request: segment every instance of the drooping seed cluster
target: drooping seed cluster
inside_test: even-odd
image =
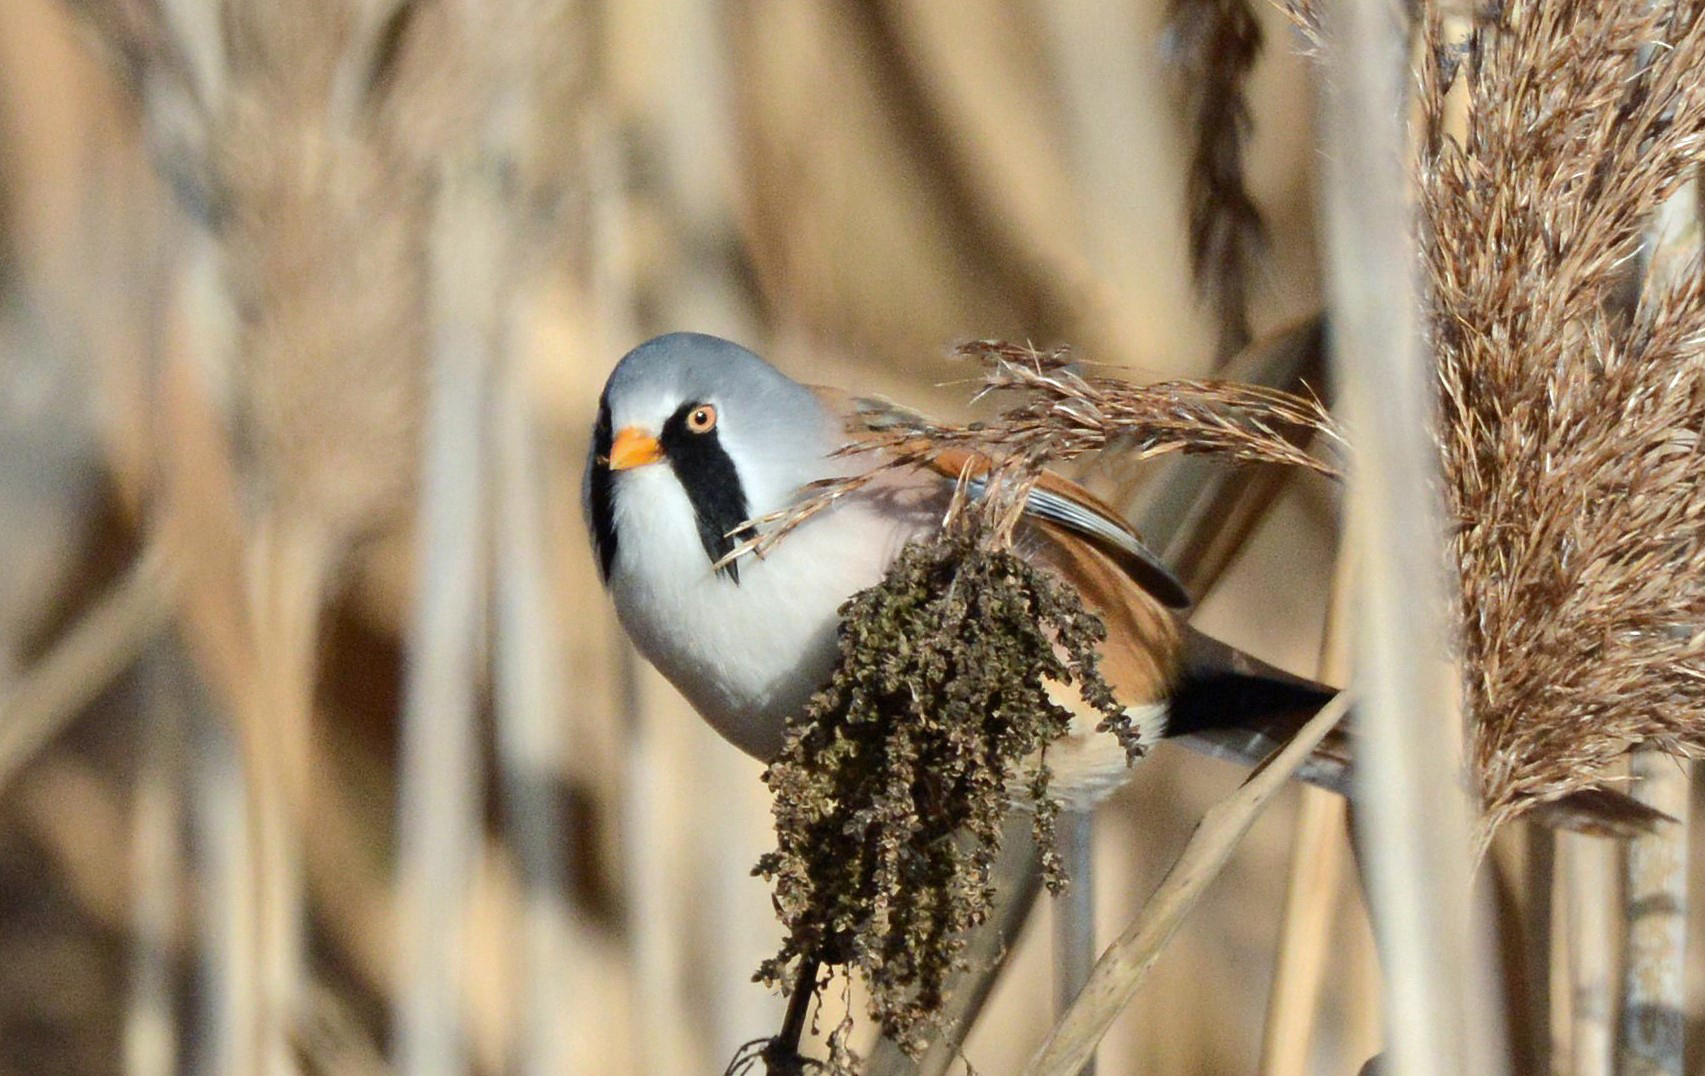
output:
[[[1018,557],[957,529],[905,549],[884,582],[853,597],[843,609],[840,667],[791,732],[764,778],[774,793],[778,848],[761,859],[757,871],[771,881],[788,939],[759,973],[766,982],[783,983],[797,960],[813,958],[858,970],[869,985],[871,1013],[887,1034],[910,1050],[920,1050],[964,945],[964,932],[986,919],[991,907],[990,869],[1022,766],[1070,726],[1070,715],[1047,697],[1046,679],[1074,682],[1111,720],[1123,716],[1094,665],[1104,630],[1069,587]],[[1045,760],[1028,779],[1040,844],[1050,850],[1057,803],[1049,798]],[[1051,886],[1062,882],[1057,861],[1049,855],[1045,866]]]

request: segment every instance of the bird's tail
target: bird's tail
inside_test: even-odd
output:
[[[1337,692],[1334,688],[1290,674],[1186,625],[1182,675],[1169,700],[1166,737],[1202,753],[1254,766],[1278,750]],[[1351,792],[1351,755],[1349,734],[1341,727],[1331,732],[1297,771],[1297,778],[1346,796]]]

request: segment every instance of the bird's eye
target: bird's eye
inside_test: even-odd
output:
[[[708,433],[716,427],[718,419],[718,412],[714,405],[704,404],[691,411],[687,417],[686,423],[687,427],[691,432],[699,434]]]

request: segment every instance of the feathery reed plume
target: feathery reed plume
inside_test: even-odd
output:
[[[1320,15],[1314,0],[1269,0],[1294,25],[1311,47],[1318,49],[1323,42],[1323,33]]]
[[[1426,18],[1419,173],[1423,252],[1443,402],[1439,431],[1461,578],[1464,690],[1486,831],[1536,805],[1595,785],[1629,747],[1648,740],[1690,755],[1705,749],[1705,582],[1705,486],[1698,481],[1698,432],[1705,419],[1705,275],[1693,270],[1669,285],[1647,281],[1631,311],[1615,300],[1648,219],[1696,165],[1705,133],[1705,4],[1666,5],[1507,5],[1473,25],[1465,45],[1449,40],[1437,10]],[[1467,128],[1459,139],[1448,134],[1444,98],[1457,80],[1468,90]]]
[[[997,542],[1011,536],[1029,488],[1029,481],[1001,482],[1006,475],[1032,478],[1045,465],[1111,450],[1130,463],[1172,453],[1211,456],[1236,464],[1268,463],[1290,465],[1335,478],[1338,468],[1299,447],[1298,431],[1320,434],[1330,446],[1343,446],[1343,437],[1318,401],[1265,387],[1221,381],[1178,380],[1139,386],[1118,378],[1084,374],[1075,369],[1064,347],[1047,351],[997,340],[961,344],[955,354],[977,361],[982,369],[978,398],[991,393],[1010,393],[1014,400],[991,419],[961,426],[936,422],[877,397],[854,400],[866,435],[840,450],[842,454],[886,453],[883,459],[862,473],[816,483],[810,496],[789,507],[736,529],[750,535],[724,558],[725,562],[751,552],[761,556],[806,520],[890,470],[921,466],[953,450],[973,453],[974,463],[965,477],[987,485],[998,499],[999,509],[988,514]],[[986,475],[991,459],[998,475]]]
[[[1622,1018],[1618,1032],[1618,1065],[1628,1076],[1681,1074],[1685,1067],[1686,969],[1691,811],[1691,768],[1686,761],[1670,757],[1660,746],[1648,744],[1634,750],[1630,762],[1631,796],[1641,804],[1672,817],[1674,822],[1632,839],[1625,848],[1623,899],[1627,929],[1624,941]],[[1644,239],[1639,260],[1650,284],[1662,285],[1678,275],[1700,272],[1701,226],[1698,180],[1691,179],[1659,209]]]
[[[1218,353],[1223,360],[1241,350],[1252,339],[1248,315],[1250,278],[1264,245],[1263,220],[1244,179],[1244,149],[1251,123],[1245,89],[1262,47],[1262,31],[1248,0],[1173,0],[1169,22],[1172,61],[1181,77],[1185,111],[1195,138],[1188,167],[1189,245],[1195,285],[1212,307],[1218,328]]]

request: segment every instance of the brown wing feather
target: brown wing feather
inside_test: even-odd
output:
[[[1079,539],[1076,533],[1048,522],[1031,522],[1018,537],[1021,551],[1033,560],[1055,571],[1078,591],[1087,609],[1099,617],[1107,629],[1107,639],[1101,647],[1101,672],[1121,702],[1129,706],[1160,702],[1169,696],[1180,662],[1183,640],[1181,620],[1099,547]]]

